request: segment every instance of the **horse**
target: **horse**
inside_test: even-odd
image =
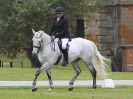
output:
[[[95,43],[89,40],[83,38],[77,37],[79,38],[74,38],[69,42],[68,43],[69,47],[68,56],[68,62],[73,66],[75,73],[75,74],[72,78],[69,83],[68,90],[71,91],[72,91],[74,87],[73,86],[74,82],[81,72],[80,68],[78,64],[79,60],[82,59],[89,70],[92,76],[93,80],[93,84],[92,88],[94,91],[97,87],[96,82],[96,74],[98,74],[101,79],[107,79],[107,66],[108,68],[106,61],[108,61],[108,59],[101,55],[96,46]],[[62,64],[64,56],[59,59],[60,56],[63,56],[62,52],[60,50],[58,43],[58,38],[54,39],[50,39],[54,37],[48,35],[48,34],[43,31],[39,31],[35,32],[36,31],[32,29],[33,35],[34,35],[32,39],[33,43],[33,47],[32,54],[35,56],[37,56],[42,66],[36,71],[34,81],[33,79],[32,90],[33,92],[38,90],[37,89],[36,84],[38,76],[45,70],[49,81],[49,86],[48,91],[52,91],[53,87],[53,82],[50,69],[56,67],[57,64]],[[55,64],[56,62],[56,66]]]

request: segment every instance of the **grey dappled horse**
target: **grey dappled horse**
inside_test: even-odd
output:
[[[69,52],[68,50],[69,63],[71,63],[75,71],[75,74],[71,80],[70,79],[69,86],[69,90],[72,90],[74,82],[78,76],[81,72],[80,68],[78,64],[79,59],[82,59],[85,63],[87,67],[90,71],[93,78],[93,84],[92,89],[96,90],[96,72],[102,80],[107,78],[107,74],[106,69],[107,66],[105,62],[106,60],[99,52],[96,46],[92,41],[81,38],[75,38],[70,42],[69,43]],[[53,64],[57,63],[57,59],[59,63],[57,64],[62,64],[63,60],[63,56],[59,62],[58,57],[62,54],[58,46],[58,39],[56,39],[52,40],[50,36],[43,31],[40,31],[36,32],[33,30],[32,30],[34,35],[32,41],[33,39],[33,49],[32,53],[33,55],[37,55],[39,60],[42,65],[39,69],[35,74],[35,78],[33,82],[32,91],[36,91],[37,90],[36,83],[38,76],[44,71],[46,71],[49,81],[50,86],[48,90],[49,91],[51,91],[53,87],[53,83],[51,75],[50,68],[52,68],[56,66]]]

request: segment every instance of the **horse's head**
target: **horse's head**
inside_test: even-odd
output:
[[[34,35],[32,39],[33,43],[33,49],[32,53],[33,55],[37,55],[42,46],[42,40],[43,42],[42,37],[42,36],[44,32],[42,31],[35,32],[32,28],[32,31]]]

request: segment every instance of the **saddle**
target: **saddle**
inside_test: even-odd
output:
[[[62,42],[59,38],[58,42],[58,46],[61,51],[63,50],[62,46]],[[69,44],[67,42],[66,47],[66,49],[69,50]]]
[[[71,55],[69,56],[74,57],[76,52],[78,51],[78,49],[76,45],[73,41],[69,42],[68,42],[66,46],[68,51],[68,55]],[[62,41],[60,40],[57,41],[58,45],[58,46],[61,52],[62,52],[63,48],[62,50]],[[60,54],[57,60],[56,65],[60,62],[60,60],[63,56],[63,54]]]
[[[63,55],[63,51],[64,49],[62,47],[62,41],[59,39],[57,43],[58,43],[58,46],[62,54],[59,55],[57,60],[55,64],[56,65],[59,63]],[[69,47],[68,42],[66,45],[66,49],[68,52]],[[68,59],[68,56],[67,57]]]

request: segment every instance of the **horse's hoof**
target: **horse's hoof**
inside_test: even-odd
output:
[[[52,92],[53,91],[52,88],[50,88],[46,91],[48,92]]]
[[[37,91],[37,88],[33,88],[32,91],[33,92]]]
[[[72,91],[73,89],[73,87],[69,88],[68,87],[68,91]]]
[[[90,89],[91,94],[92,93],[95,93],[96,90],[94,89]]]

